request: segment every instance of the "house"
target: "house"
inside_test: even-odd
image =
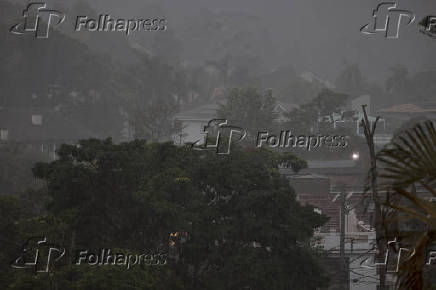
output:
[[[173,118],[181,123],[181,131],[173,136],[173,139],[176,144],[183,144],[193,142],[200,140],[202,141],[204,137],[204,126],[206,126],[210,120],[215,119],[217,110],[219,105],[217,104],[208,104],[210,105],[205,105],[192,109],[182,111]]]
[[[341,205],[339,199],[339,195],[343,190],[347,197],[347,203],[354,209],[348,213],[346,219],[346,229],[351,232],[357,232],[366,231],[370,229],[368,225],[371,221],[371,216],[365,210],[366,204],[363,203],[364,185],[366,173],[365,169],[359,167],[355,161],[351,160],[335,160],[331,161],[308,161],[308,168],[301,170],[298,175],[294,173],[289,169],[281,169],[281,173],[288,179],[296,194],[299,201],[303,204],[311,204],[320,212],[328,216],[329,220],[319,231],[329,233],[333,232],[339,233],[340,229],[340,211]]]
[[[182,111],[173,118],[181,123],[181,131],[173,136],[173,139],[176,144],[181,144],[203,140],[204,136],[203,134],[204,128],[210,120],[217,118],[217,112],[219,105],[224,103],[225,101],[222,96],[222,89],[218,88],[214,91],[214,103],[201,106],[195,108]],[[285,114],[299,107],[298,105],[291,103],[277,102],[273,109],[273,113],[276,117],[275,122],[284,122],[288,120]]]
[[[345,129],[353,131],[356,136],[364,137],[363,127],[361,127],[362,120],[364,120],[364,114],[362,108],[363,104],[366,106],[367,116],[370,126],[376,121],[377,117],[371,115],[371,95],[362,95],[358,97],[348,101],[347,105],[342,109],[340,113],[334,113],[331,115],[318,117],[318,123],[320,128],[324,128]],[[390,142],[392,138],[392,132],[388,130],[386,118],[379,118],[374,136],[374,141],[377,146],[383,146]]]
[[[346,268],[353,271],[346,271],[348,285],[347,289],[357,290],[362,289],[376,289],[374,282],[378,279],[375,267],[362,267],[361,264],[375,255],[375,231],[371,225],[373,221],[371,208],[364,197],[364,189],[366,170],[355,160],[316,160],[308,162],[308,168],[302,170],[296,175],[291,169],[281,168],[280,173],[286,177],[293,188],[299,202],[304,205],[308,204],[313,206],[315,211],[326,215],[329,219],[325,225],[318,229],[315,234],[315,242],[329,253],[327,257],[331,262],[338,261],[340,257],[341,223],[341,212],[344,208],[344,249]],[[337,274],[332,273],[333,284],[338,283]]]
[[[0,110],[0,144],[11,143],[19,144],[29,150],[35,151],[47,154],[54,158],[56,149],[63,143],[76,143],[79,139],[96,138],[101,137],[67,118],[59,112],[49,107],[32,107],[28,108],[16,107],[2,107]]]
[[[365,231],[370,228],[367,226],[371,221],[371,216],[366,213],[364,208],[363,197],[365,181],[367,169],[360,166],[358,162],[354,160],[313,160],[308,162],[308,167],[296,174],[290,169],[281,168],[280,172],[289,180],[290,184],[294,189],[298,200],[303,204],[310,204],[329,217],[329,222],[320,230],[327,233],[340,231],[340,209],[341,205],[337,195],[344,191],[347,196],[347,203],[353,207],[353,211],[346,216],[347,228],[350,231]]]
[[[392,130],[398,128],[403,123],[408,120],[412,118],[421,117],[431,119],[436,119],[436,102],[425,102],[421,103],[412,103],[395,105],[390,107],[379,110],[379,113],[388,118],[392,120],[393,126]]]
[[[277,101],[275,107],[274,105],[273,113],[275,117],[276,115],[275,121],[279,123],[289,121],[289,120],[286,116],[286,114],[293,111],[294,110],[299,109],[299,105],[298,104],[290,103],[285,102]]]
[[[383,145],[390,141],[392,137],[396,130],[402,126],[405,122],[411,119],[422,120],[427,119],[432,120],[436,120],[436,102],[424,102],[422,103],[412,103],[395,105],[390,107],[379,110],[378,114],[382,116],[389,121],[384,123],[383,125],[385,133],[383,134],[375,134],[374,139],[375,143],[378,144],[382,143]]]

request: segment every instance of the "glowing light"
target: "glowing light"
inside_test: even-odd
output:
[[[359,152],[353,152],[352,157],[353,160],[358,160],[360,156],[359,157]]]

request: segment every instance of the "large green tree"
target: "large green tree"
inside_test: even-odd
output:
[[[12,269],[5,288],[24,289],[26,285],[35,289],[101,289],[290,289],[313,289],[326,284],[326,279],[315,257],[316,251],[309,245],[314,229],[325,223],[325,217],[314,212],[313,207],[299,205],[287,180],[279,175],[278,168],[280,164],[297,168],[305,163],[292,154],[283,155],[263,149],[232,148],[231,155],[219,156],[213,152],[193,150],[189,147],[178,147],[169,143],[148,143],[144,141],[134,141],[117,145],[110,140],[82,140],[79,145],[63,145],[58,152],[59,159],[49,163],[39,163],[33,168],[34,175],[46,182],[46,189],[37,193],[47,201],[46,211],[34,211],[33,218],[18,219],[13,230],[34,236],[46,236],[65,247],[74,262],[76,249],[116,248],[126,252],[138,253],[149,248],[169,253],[168,265],[158,268],[135,268],[125,275],[119,269],[103,267],[98,268],[64,265],[45,279]],[[17,206],[9,201],[5,206],[11,214]],[[5,216],[5,226],[13,226]],[[112,285],[105,283],[105,278],[114,281]],[[29,195],[22,200],[31,201]]]

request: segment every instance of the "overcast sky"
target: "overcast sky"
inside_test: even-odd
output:
[[[178,34],[185,28],[187,22],[199,17],[205,11],[214,12],[222,10],[229,11],[238,11],[259,17],[270,38],[270,48],[263,51],[259,56],[266,61],[268,67],[272,68],[284,64],[292,64],[298,72],[310,71],[327,79],[333,81],[344,64],[358,62],[365,75],[372,80],[383,79],[388,72],[389,68],[398,64],[406,65],[411,72],[436,69],[436,60],[433,56],[436,49],[436,40],[419,33],[417,23],[427,15],[436,15],[436,1],[432,0],[397,1],[398,8],[413,11],[417,18],[412,25],[401,28],[399,39],[387,39],[380,35],[364,35],[358,31],[361,27],[371,21],[372,10],[381,2],[372,0],[221,0],[93,0],[88,3],[100,14],[109,13],[116,17],[165,16],[168,20],[168,26]],[[204,58],[213,54],[208,45],[196,45],[194,51],[186,55],[188,59],[193,57]],[[149,15],[150,7],[154,7],[153,11],[161,11],[162,15]],[[64,0],[48,0],[47,3],[56,2],[68,5]],[[192,40],[183,38],[184,43],[188,43]],[[215,39],[210,39],[211,44]]]
[[[214,10],[221,9],[238,10],[262,17],[269,31],[275,49],[273,58],[265,55],[264,57],[272,60],[271,65],[282,64],[283,60],[294,64],[298,70],[309,70],[328,78],[334,76],[344,62],[358,62],[365,73],[369,74],[371,78],[378,78],[387,72],[388,68],[397,64],[405,64],[411,71],[435,69],[436,60],[433,56],[436,49],[436,40],[427,37],[418,32],[417,24],[425,15],[436,15],[436,1],[429,0],[397,1],[398,8],[413,11],[416,15],[416,20],[411,26],[401,28],[399,39],[386,39],[381,35],[364,35],[359,32],[359,28],[370,21],[372,12],[380,1],[366,0],[261,0],[160,0],[156,1],[167,14],[169,24],[177,31],[177,27],[183,26],[184,21],[205,9]],[[109,11],[123,15],[136,14],[147,6],[143,0],[93,0],[91,4],[100,12]]]

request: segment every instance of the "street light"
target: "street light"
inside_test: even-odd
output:
[[[359,152],[353,152],[352,157],[353,160],[356,161],[358,160],[360,156],[359,157]]]

